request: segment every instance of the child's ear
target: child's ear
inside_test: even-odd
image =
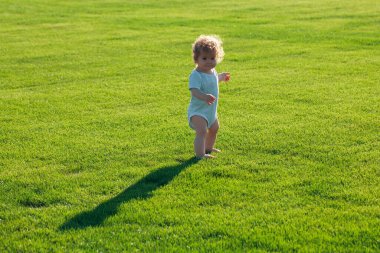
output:
[[[195,57],[193,57],[193,60],[196,65],[197,63],[197,58]]]

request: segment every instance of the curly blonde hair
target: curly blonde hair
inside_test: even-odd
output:
[[[221,39],[216,35],[200,35],[195,41],[192,46],[193,56],[194,62],[198,58],[202,51],[203,52],[210,52],[214,53],[215,51],[215,55],[217,63],[220,63],[223,59],[224,55],[224,51],[222,45],[223,44]]]

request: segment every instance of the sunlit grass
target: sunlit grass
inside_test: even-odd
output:
[[[17,1],[0,2],[0,252],[75,251],[104,252],[136,251],[249,251],[377,252],[380,248],[379,218],[380,110],[380,74],[379,6],[376,1],[195,1]],[[188,76],[192,69],[191,44],[199,34],[218,34],[224,41],[225,59],[216,69],[231,72],[232,80],[220,87],[219,117],[221,125],[216,146],[224,151],[214,160],[196,162],[192,159],[194,134],[188,126],[186,112],[190,94],[187,88]]]

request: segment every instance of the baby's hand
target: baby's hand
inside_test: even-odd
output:
[[[225,73],[225,79],[224,79],[226,82],[230,80],[230,73]]]
[[[224,72],[222,73],[221,74],[221,78],[222,76],[221,80],[227,82],[230,80],[230,73],[228,72]]]
[[[214,103],[216,99],[216,97],[211,94],[207,94],[206,97],[207,95],[207,104],[210,105]]]

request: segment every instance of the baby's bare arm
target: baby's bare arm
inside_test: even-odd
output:
[[[210,105],[214,102],[215,102],[216,98],[211,94],[206,94],[199,90],[200,89],[192,88],[191,91],[192,96],[193,96],[201,100]]]

